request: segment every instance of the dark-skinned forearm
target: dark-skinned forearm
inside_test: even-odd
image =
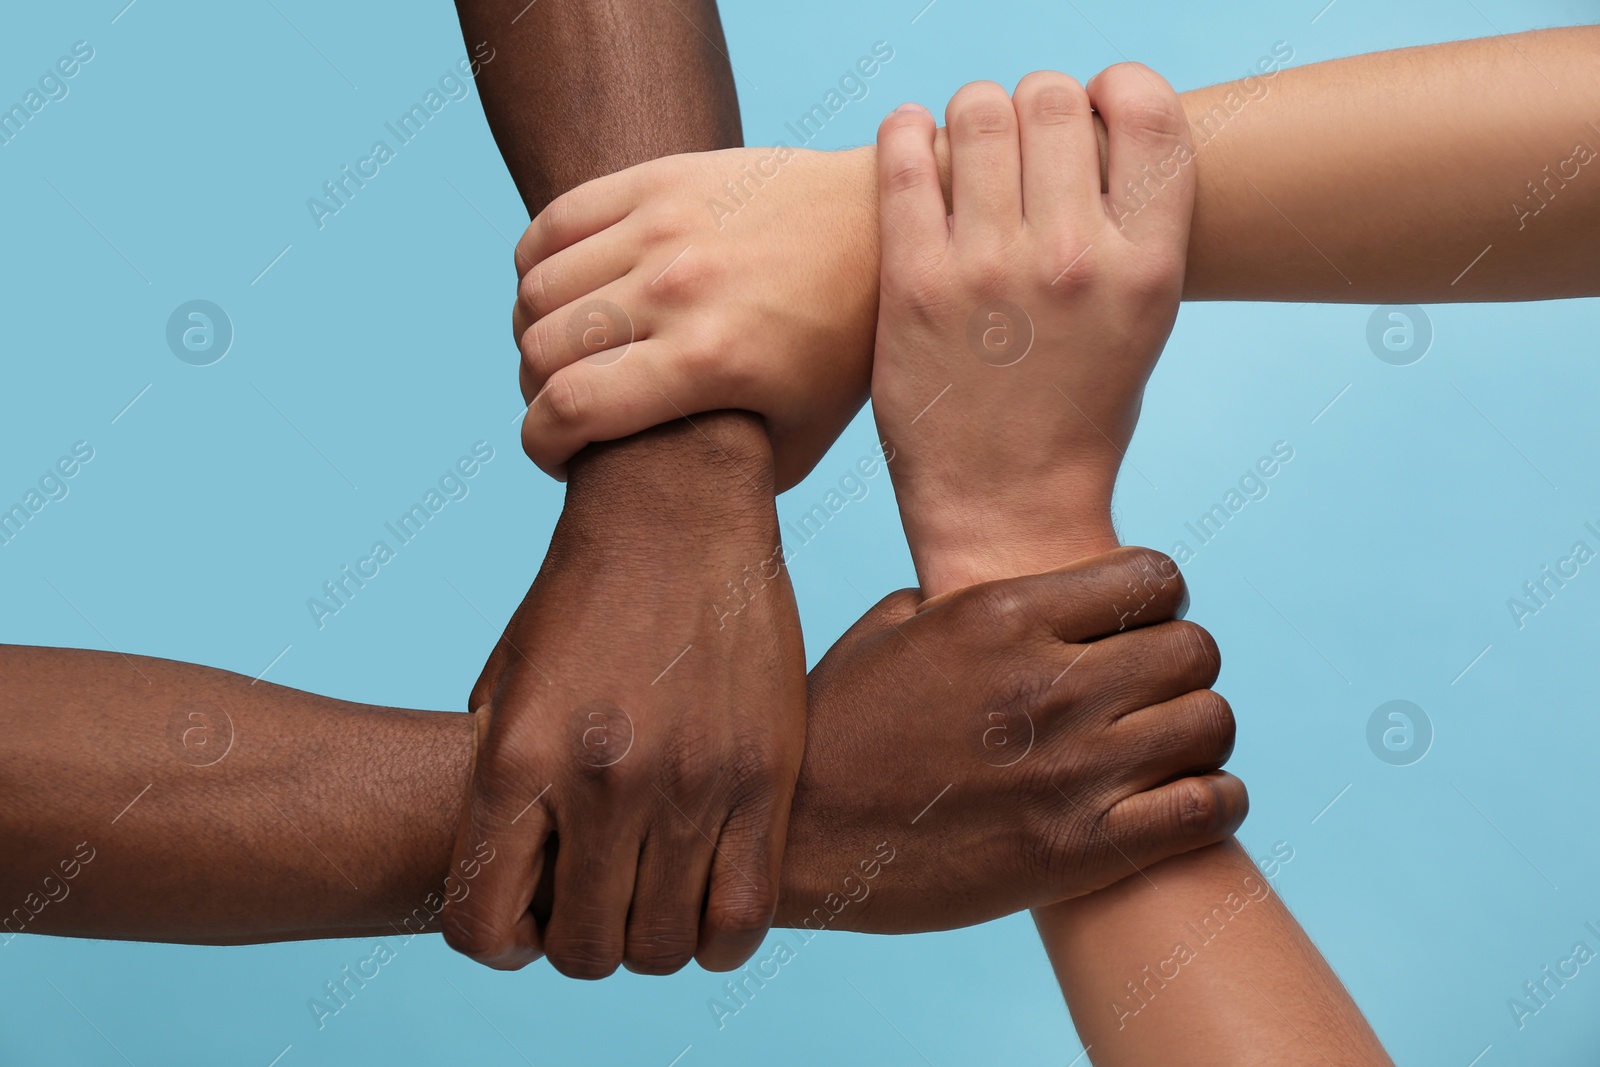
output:
[[[525,0],[457,0],[458,13],[466,42],[489,41],[497,59],[483,67],[478,78],[485,114],[505,162],[531,216],[563,192],[587,181],[663,155],[738,147],[742,142],[737,96],[715,0],[610,0],[606,2],[526,4]],[[662,477],[696,478],[672,453],[702,431],[720,448],[745,460],[768,452],[760,422],[753,416],[739,416],[697,430],[685,421],[648,445],[627,441],[573,469],[565,508],[577,518],[608,523],[615,533],[636,529],[639,519],[627,498],[607,489],[617,468],[634,464],[656,464]]]
[[[21,933],[215,945],[435,932],[443,894],[471,892],[471,879],[446,880],[472,762],[473,720],[469,715],[376,707],[321,696],[198,665],[108,652],[0,645],[0,671],[6,694],[0,713],[0,857],[0,944]],[[810,872],[785,859],[778,926],[800,926],[855,859]],[[833,796],[809,796],[792,812],[820,837]]]

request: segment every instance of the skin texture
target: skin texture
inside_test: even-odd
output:
[[[909,933],[965,925],[1108,885],[1138,866],[1227,838],[1245,813],[1185,768],[1220,766],[1232,745],[1232,721],[1225,713],[1174,722],[1138,708],[1144,693],[1181,689],[1215,676],[1216,648],[1192,625],[1171,620],[1184,598],[1177,584],[1127,633],[1113,608],[1128,583],[1163,559],[1144,550],[1126,549],[1051,574],[967,590],[919,613],[920,596],[901,590],[874,607],[824,658],[810,677],[810,736],[793,806],[777,922],[795,928]],[[475,716],[383,708],[335,700],[196,665],[102,652],[0,645],[0,675],[6,679],[0,754],[0,941],[21,932],[218,945],[336,937],[389,937],[437,931],[446,901],[471,901],[507,854],[487,849],[461,861],[452,856],[475,747]],[[534,909],[548,919],[552,896],[549,864]]]
[[[756,606],[722,629],[716,610],[731,576],[771,556],[778,539],[769,443],[758,419],[727,413],[673,423],[608,448],[589,449],[574,466],[563,515],[536,583],[513,617],[470,697],[482,725],[472,783],[454,847],[458,864],[491,847],[502,860],[486,868],[473,894],[446,907],[443,928],[451,946],[490,966],[514,970],[544,955],[569,977],[602,978],[622,963],[645,973],[669,973],[694,958],[712,970],[736,968],[758,946],[773,917],[788,810],[804,740],[804,654],[788,579],[780,566]],[[707,0],[527,4],[521,0],[461,0],[458,7],[466,41],[488,40],[497,50],[478,82],[492,131],[531,214],[578,183],[666,154],[727,148],[740,143],[737,100],[714,2]],[[558,838],[553,913],[541,924],[528,910],[546,865],[546,845]],[[577,346],[592,323],[580,321]]]
[[[1071,536],[1089,543],[1111,539],[1110,522],[1062,524],[1054,510],[1029,506],[1036,500],[1109,499],[1120,461],[1136,425],[1143,388],[1176,318],[1193,190],[1193,168],[1179,170],[1158,200],[1121,226],[1100,186],[1092,106],[1112,129],[1109,175],[1115,187],[1149,161],[1177,153],[1186,131],[1179,111],[1168,120],[1148,103],[1159,77],[1140,68],[1120,67],[1095,79],[1088,94],[1065,74],[1033,73],[1018,86],[1016,103],[995,83],[973,83],[956,94],[947,113],[952,151],[953,215],[948,223],[934,154],[935,122],[922,108],[902,109],[884,122],[878,154],[884,264],[873,378],[874,410],[880,433],[895,448],[894,487],[922,586],[931,594],[985,579],[973,561],[1010,556],[1037,559],[1045,547],[1074,556]],[[949,462],[952,446],[963,452],[960,464]]]
[[[1575,146],[1600,153],[1600,27],[1577,27],[1380,53],[1289,69],[1269,54],[1271,75],[1182,94],[1193,157],[1148,160],[1155,177],[1114,175],[1107,186],[1119,222],[1157,210],[1173,191],[1174,172],[1191,171],[1195,201],[1184,298],[1381,303],[1546,299],[1600,294],[1600,188]],[[524,444],[543,468],[555,470],[586,441],[606,439],[695,410],[735,406],[762,413],[773,431],[780,489],[809,470],[868,395],[878,261],[873,149],[828,153],[796,151],[778,167],[772,147],[664,160],[577,189],[538,219],[523,241],[525,275],[515,319],[524,354],[524,389],[546,395],[525,424]],[[559,323],[596,291],[631,312],[651,359],[581,365],[541,340],[540,315]],[[738,212],[712,211],[710,202],[729,202],[728,181],[743,183]],[[769,344],[723,349],[725,339],[770,335]],[[682,252],[666,292],[651,281]],[[940,165],[948,185],[948,164],[941,140]],[[818,318],[795,308],[833,310]]]
[[[895,377],[952,377],[969,369],[973,356],[960,309],[1003,298],[1034,307],[1034,350],[1020,363],[961,378],[966,388],[947,397],[954,414],[930,430],[911,426],[911,405],[875,405],[881,429],[892,441],[917,435],[918,468],[892,467],[912,553],[928,594],[945,595],[955,583],[1034,571],[1113,539],[1107,519],[1117,448],[1057,455],[1064,467],[1108,465],[1102,491],[1044,498],[1061,501],[1043,524],[1020,492],[1011,504],[992,485],[1016,476],[1021,490],[1034,491],[1031,453],[1073,431],[1085,413],[1062,404],[1023,410],[1028,433],[1009,438],[993,429],[1050,380],[1079,384],[1096,374],[1105,394],[1093,402],[1106,419],[1137,412],[1137,398],[1178,307],[1189,222],[1185,190],[1170,187],[1123,228],[1092,167],[1074,166],[1092,143],[1091,103],[1106,119],[1112,180],[1172,155],[1187,134],[1178,97],[1151,72],[1125,66],[1105,72],[1085,89],[1063,75],[1032,75],[1018,87],[1012,111],[999,87],[984,82],[962,88],[950,105],[953,219],[946,227],[930,115],[902,109],[884,122],[879,134],[883,269],[875,390],[896,387]],[[1036,920],[1083,1041],[1096,1065],[1319,1063],[1326,1048],[1340,1064],[1387,1064],[1388,1059],[1347,993],[1242,850],[1230,842],[1160,863],[1099,893],[1036,910]],[[1013,524],[1035,536],[921,540],[918,531],[943,528],[941,516],[916,514],[920,508],[983,512],[985,523]],[[1063,256],[1086,244],[1107,251],[1071,290],[1042,295],[1039,279],[1058,269]],[[1144,997],[1123,987],[1144,977],[1141,968],[1177,955],[1173,946],[1187,935],[1200,954],[1187,964],[1204,977],[1154,978]],[[1145,713],[1178,719],[1198,702],[1221,698],[1193,692]],[[1201,943],[1183,924],[1202,923],[1219,902],[1224,908],[1216,941]],[[900,491],[903,468],[923,479],[938,471],[939,494]],[[1012,376],[1035,359],[1028,390]],[[1134,583],[1140,601],[1160,585]],[[1110,424],[1131,434],[1133,418]]]

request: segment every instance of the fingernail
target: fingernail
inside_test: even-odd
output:
[[[931,112],[921,104],[910,102],[906,102],[894,110],[893,114],[909,112],[920,112],[931,116]]]

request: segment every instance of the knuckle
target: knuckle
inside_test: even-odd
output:
[[[952,97],[949,120],[958,132],[965,136],[980,139],[998,137],[1013,133],[1016,127],[1016,111],[1011,99],[1002,87],[991,81],[977,81],[964,86]]]
[[[697,943],[697,932],[677,925],[663,925],[653,928],[647,927],[629,936],[625,962],[630,971],[651,976],[664,976],[678,972],[693,959]]]
[[[539,234],[547,246],[562,244],[575,223],[578,203],[582,186],[554,198],[540,213],[533,223],[538,229]]]
[[[1089,112],[1089,98],[1082,86],[1070,76],[1056,72],[1034,72],[1024,77],[1018,86],[1016,93],[1017,110],[1024,119],[1040,125],[1062,125],[1082,118]]]
[[[886,139],[892,139],[898,135],[914,133],[922,136],[929,126],[930,118],[922,113],[914,111],[901,112],[897,111],[886,117],[880,125],[880,134]]]
[[[1122,101],[1111,117],[1114,128],[1124,135],[1146,144],[1163,144],[1182,135],[1187,125],[1186,120],[1175,96],[1146,91]]]
[[[998,139],[1012,133],[1016,127],[1015,108],[1008,103],[1003,106],[989,101],[970,105],[957,114],[957,123],[962,133],[971,139]]]
[[[1207,685],[1214,681],[1221,668],[1221,654],[1216,642],[1210,633],[1198,624],[1185,620],[1168,623],[1174,648],[1172,655],[1174,668],[1184,675],[1203,675],[1207,677]]]
[[[1036,282],[1039,289],[1066,298],[1081,294],[1098,287],[1101,273],[1094,256],[1090,254],[1082,241],[1068,234],[1048,239],[1036,261],[1037,269]]]
[[[519,342],[519,350],[521,354],[523,366],[540,386],[557,367],[551,355],[548,337],[549,328],[547,319],[538,319],[523,334]]]
[[[1167,554],[1151,549],[1139,547],[1122,550],[1116,562],[1124,590],[1137,599],[1141,613],[1146,605],[1164,605],[1163,610],[1165,618],[1173,618],[1176,608],[1186,600],[1187,590],[1185,581],[1175,561]]]
[[[937,182],[937,172],[932,160],[921,155],[899,154],[887,164],[885,182],[887,190],[893,194],[900,194],[920,189]]]
[[[1193,697],[1196,704],[1192,728],[1195,734],[1194,749],[1220,766],[1231,756],[1236,738],[1236,720],[1230,704],[1224,697],[1212,690],[1202,690]]]
[[[720,899],[714,898],[706,909],[705,926],[712,935],[725,940],[743,943],[759,941],[770,928],[776,907],[776,893],[758,880],[755,885],[741,885],[739,890],[722,894]]]
[[[713,288],[721,276],[722,270],[720,262],[714,257],[692,253],[688,248],[676,249],[669,243],[662,251],[667,258],[649,284],[648,291],[665,306],[678,307],[695,303],[703,299],[705,294]]]
[[[1011,633],[1023,628],[1031,617],[1031,612],[1025,595],[1011,583],[993,582],[968,590],[963,596],[964,606],[988,630]]]
[[[563,428],[573,428],[581,425],[590,410],[590,396],[574,374],[557,373],[548,380],[537,399],[542,405],[551,424]]]
[[[979,239],[965,256],[963,272],[968,291],[987,299],[1000,298],[1016,291],[1014,281],[1016,258],[1005,242],[997,239]]]
[[[518,287],[518,300],[535,320],[551,310],[548,302],[549,282],[549,269],[542,263],[532,267],[521,277]]]
[[[546,945],[546,956],[557,971],[566,977],[579,980],[600,980],[613,974],[622,963],[623,951],[616,939],[597,929],[564,934],[552,933]]]
[[[441,917],[441,932],[446,943],[453,950],[472,959],[480,960],[498,955],[508,946],[509,934],[505,931],[494,928],[476,912],[465,906],[456,906],[445,909]]]
[[[1207,779],[1191,776],[1174,783],[1170,788],[1167,817],[1172,828],[1182,837],[1208,833],[1214,828],[1221,813],[1218,794]]]

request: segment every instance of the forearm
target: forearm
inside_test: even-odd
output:
[[[443,898],[471,892],[477,874],[498,861],[485,853],[480,869],[451,872],[452,848],[471,772],[474,723],[470,715],[375,707],[312,694],[197,665],[97,651],[0,645],[0,674],[7,695],[0,717],[0,856],[0,946],[22,933],[177,943],[224,945],[327,938],[404,936],[436,931]],[[860,748],[841,754],[833,765],[809,758],[792,812],[792,837],[811,843],[810,862],[785,855],[777,926],[816,928],[819,907],[838,912],[838,896],[880,839],[869,814],[851,824],[866,844],[835,845],[844,797],[834,783],[855,777],[848,767]],[[880,913],[880,922],[895,930],[917,921]],[[548,917],[548,884],[533,903],[536,912]],[[852,723],[879,712],[848,707]]]
[[[1194,160],[1197,182],[1184,299],[1404,303],[1529,300],[1600,295],[1600,259],[1593,251],[1600,234],[1600,27],[1574,27],[1383,52],[1317,63],[1179,94],[1190,123]],[[1122,211],[1135,212],[1161,192],[1160,174],[1135,191],[1112,190]],[[942,130],[939,161],[948,190],[948,151]]]
[[[1354,1001],[1235,840],[1160,862],[1110,888],[1034,911],[1034,917],[1081,1037],[1096,1067],[1132,1067],[1180,1061],[1193,1067],[1320,1063],[1324,1054],[1345,1065],[1389,1063]],[[1116,546],[1106,526],[1107,496],[1080,495],[1058,510],[1059,542],[988,548],[963,564],[925,562],[916,544],[919,573],[965,573],[978,582],[1060,566],[1079,553],[1105,551]],[[1208,934],[1205,921],[1219,904],[1225,911],[1212,925],[1223,933]]]
[[[470,717],[389,709],[332,700],[213,669],[171,661],[90,651],[2,646],[0,667],[6,693],[0,763],[0,925],[2,931],[218,944],[417,931],[418,913],[431,919],[443,890],[472,751]],[[82,843],[94,857],[67,880],[61,867]]]
[[[1593,254],[1600,224],[1600,27],[1577,27],[1371,54],[1293,68],[1259,81],[1199,90],[1182,95],[1198,149],[1197,188],[1185,298],[1411,302],[1542,299],[1600,294],[1600,258]]]
[[[536,215],[554,198],[581,183],[663,155],[737,147],[742,142],[737,97],[715,0],[592,0],[588,2],[527,4],[525,0],[458,0],[457,7],[465,41],[488,40],[496,48],[497,62],[484,65],[478,80],[485,113],[502,155],[530,215]],[[648,445],[632,439],[593,458],[571,480],[565,509],[586,522],[629,522],[631,502],[601,488],[619,468],[644,460],[651,450],[681,478],[717,477],[707,470],[686,471],[663,451],[695,452],[708,439],[719,449],[753,456],[770,452],[759,419],[742,415],[721,420],[709,439],[686,421],[672,425]]]
[[[1227,842],[1168,860],[1110,888],[1033,914],[1083,1043],[1096,1067],[1182,1062],[1188,1067],[1260,1067],[1301,1064],[1381,1065],[1391,1062],[1333,971],[1237,842]]]
[[[584,2],[527,4],[526,0],[456,0],[464,38],[470,45],[484,40],[494,47],[497,61],[484,65],[477,80],[490,129],[530,215],[537,215],[551,199],[584,182],[666,154],[723,149],[741,144],[738,104],[715,0],[588,0]]]

